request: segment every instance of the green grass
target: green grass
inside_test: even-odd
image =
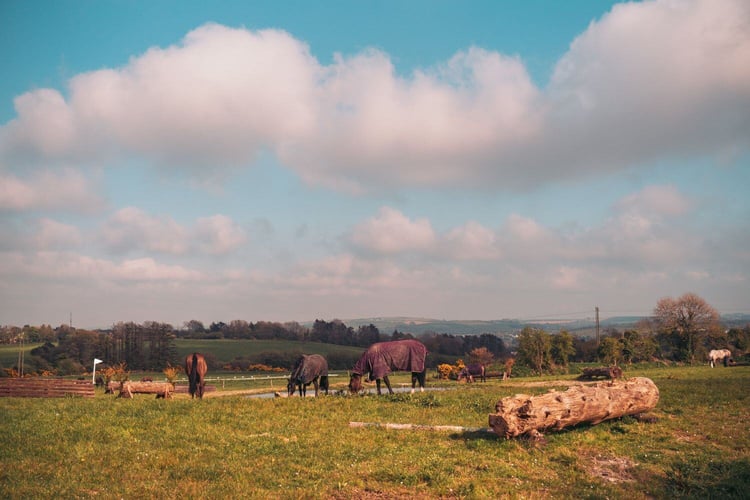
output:
[[[0,344],[0,367],[9,368],[18,365],[18,360],[20,348],[20,345],[16,344]],[[31,350],[43,344],[41,343],[26,343],[24,346],[24,355],[25,359],[29,358]]]
[[[230,396],[193,400],[182,398],[159,400],[143,395],[129,401],[98,393],[96,399],[0,399],[0,498],[82,497],[117,498],[245,497],[250,498],[389,498],[403,496],[478,498],[745,498],[750,484],[750,367],[721,368],[695,367],[625,372],[627,376],[648,376],[660,387],[660,402],[652,413],[658,420],[652,424],[628,417],[547,434],[543,443],[522,439],[504,440],[491,434],[388,430],[379,428],[349,428],[349,421],[408,423],[484,427],[498,399],[518,393],[539,394],[550,388],[514,385],[539,379],[511,379],[512,384],[495,380],[470,386],[444,383],[455,390],[435,391],[412,395],[258,399]],[[400,375],[395,382],[405,382],[409,376]]]

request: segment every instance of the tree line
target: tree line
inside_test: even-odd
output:
[[[75,374],[85,372],[95,357],[110,365],[125,363],[129,369],[157,371],[178,363],[175,339],[238,339],[307,341],[365,348],[374,343],[390,340],[417,338],[425,344],[430,354],[428,361],[430,367],[453,362],[478,349],[484,349],[497,363],[514,356],[518,367],[526,367],[534,373],[567,372],[569,362],[597,362],[616,364],[663,360],[691,363],[703,360],[709,349],[730,348],[736,355],[745,355],[750,347],[750,327],[725,329],[715,309],[699,296],[689,293],[676,299],[664,298],[657,303],[652,317],[623,332],[614,329],[606,330],[600,340],[575,336],[564,330],[554,333],[528,326],[518,333],[517,342],[508,347],[496,334],[465,335],[431,332],[416,336],[396,330],[385,335],[373,324],[351,327],[338,320],[329,321],[317,320],[309,327],[295,322],[284,323],[261,321],[255,323],[239,320],[211,323],[207,328],[198,320],[187,321],[178,330],[168,323],[148,322],[141,324],[120,322],[107,330],[81,330],[65,325],[55,328],[48,326],[0,327],[0,343],[44,343],[31,351],[30,359],[25,360],[25,373]],[[219,360],[207,353],[212,368],[240,369],[257,364],[289,369],[300,352],[291,348],[288,352],[269,352],[237,357],[233,360]],[[346,369],[353,363],[352,355],[331,354],[329,364],[332,369]],[[0,369],[0,375],[13,369]]]

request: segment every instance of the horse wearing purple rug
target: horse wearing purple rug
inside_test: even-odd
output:
[[[328,365],[326,360],[323,356],[316,354],[300,356],[296,362],[288,380],[288,396],[292,396],[298,385],[300,397],[306,397],[306,387],[313,382],[316,398],[318,395],[319,381],[327,396],[329,387],[328,376]]]
[[[412,394],[418,381],[421,391],[424,391],[426,370],[425,365],[427,350],[422,343],[416,340],[404,340],[376,343],[369,347],[363,354],[352,369],[349,386],[351,392],[356,393],[362,389],[362,376],[367,374],[370,381],[375,379],[377,386],[377,393],[381,395],[381,379],[386,383],[389,393],[393,393],[388,376],[393,371],[410,371],[412,375]]]
[[[460,372],[458,378],[458,382],[466,378],[468,379],[468,382],[474,382],[474,377],[479,377],[483,383],[486,381],[486,367],[482,364],[472,364],[464,367]]]

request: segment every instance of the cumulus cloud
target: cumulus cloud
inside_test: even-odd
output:
[[[614,201],[610,208],[610,214],[599,223],[589,228],[549,227],[532,218],[515,213],[511,214],[494,229],[472,221],[442,232],[435,232],[429,219],[411,219],[396,209],[384,207],[374,216],[355,226],[349,234],[349,241],[364,259],[388,259],[405,264],[399,257],[417,256],[424,267],[429,261],[438,267],[454,262],[453,272],[458,277],[470,274],[475,284],[483,271],[490,277],[502,273],[537,276],[558,289],[592,288],[597,280],[588,270],[594,268],[625,271],[637,267],[639,271],[679,267],[705,253],[700,239],[691,234],[695,229],[680,222],[691,214],[693,203],[684,193],[669,185],[651,185]]]
[[[104,243],[110,250],[123,253],[132,251],[143,250],[166,254],[182,255],[192,251],[216,255],[226,254],[236,249],[246,241],[246,232],[229,217],[221,215],[200,218],[191,226],[183,226],[168,216],[155,216],[135,207],[126,207],[114,213],[100,230]]]
[[[175,254],[181,254],[186,252],[189,244],[187,231],[170,217],[166,216],[159,217],[150,215],[135,207],[126,207],[113,214],[101,231],[105,245],[113,251],[124,252],[134,249],[144,249],[157,252]]]
[[[45,170],[38,172],[33,172],[26,177],[21,177],[8,173],[3,175],[0,171],[0,210],[15,211],[23,211],[52,209],[75,212],[91,212],[100,209],[105,205],[101,197],[97,195],[97,185],[78,171],[68,168],[64,168],[60,170]]]
[[[361,223],[354,228],[350,238],[354,245],[360,248],[384,254],[392,254],[413,251],[431,251],[435,243],[435,234],[430,222],[424,218],[417,219],[413,221],[395,209],[388,207],[382,207],[377,215]]]
[[[75,226],[63,223],[47,218],[43,218],[39,220],[37,233],[35,239],[35,247],[43,250],[65,248],[73,248],[79,246],[82,241],[81,231]]]
[[[243,244],[246,240],[246,235],[243,229],[233,222],[231,218],[223,215],[216,215],[209,217],[199,218],[196,223],[195,228],[195,235],[198,246],[205,252],[210,254],[219,255],[228,253],[234,250]]]
[[[750,4],[741,0],[660,1],[619,4],[579,35],[558,63],[550,83],[541,89],[532,82],[522,60],[478,47],[464,49],[444,63],[405,75],[397,74],[389,55],[371,48],[347,57],[336,55],[330,65],[321,65],[303,42],[280,30],[253,31],[209,24],[188,33],[179,44],[164,48],[154,47],[122,67],[84,73],[71,78],[66,96],[54,89],[38,89],[19,96],[15,101],[17,118],[0,128],[0,153],[6,158],[77,160],[139,155],[158,165],[189,169],[204,175],[234,166],[250,164],[261,150],[270,150],[308,182],[357,192],[389,185],[477,185],[501,188],[536,185],[575,175],[590,175],[660,158],[696,154],[725,156],[728,151],[746,153],[750,111]]]
[[[172,282],[193,281],[205,279],[204,273],[181,266],[161,263],[151,258],[130,259],[118,262],[70,252],[42,251],[27,253],[5,253],[0,266],[0,274],[7,276],[21,275],[33,280],[40,279],[60,279],[71,280],[72,283],[87,282],[101,283],[106,282]]]

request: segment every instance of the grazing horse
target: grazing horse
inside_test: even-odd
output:
[[[728,362],[731,358],[732,354],[728,349],[721,349],[719,350],[711,350],[708,355],[708,359],[711,367],[713,368],[716,362],[723,361],[726,367]]]
[[[377,385],[377,393],[381,395],[381,379],[386,383],[389,393],[393,393],[388,376],[393,371],[410,371],[412,375],[412,394],[418,381],[421,390],[424,391],[426,369],[425,367],[426,347],[417,340],[408,339],[404,340],[376,343],[369,347],[363,354],[354,366],[350,377],[349,390],[354,393],[362,389],[362,375],[369,374],[369,380],[375,380]]]
[[[318,396],[319,382],[320,379],[320,387],[324,389],[327,396],[329,387],[328,376],[328,366],[327,362],[323,356],[316,354],[310,355],[302,355],[295,363],[294,367],[288,380],[288,396],[293,395],[297,386],[299,387],[299,393],[301,397],[306,397],[306,387],[313,383],[316,397]]]
[[[187,356],[185,360],[185,371],[189,381],[189,392],[192,399],[197,395],[199,399],[202,399],[204,393],[205,381],[205,375],[207,371],[207,364],[203,355],[199,353],[194,353]]]
[[[464,378],[467,378],[468,382],[474,382],[474,377],[476,376],[480,378],[482,382],[486,382],[486,369],[485,365],[479,363],[477,364],[472,364],[464,367],[459,373],[458,377],[458,381],[460,381]]]

